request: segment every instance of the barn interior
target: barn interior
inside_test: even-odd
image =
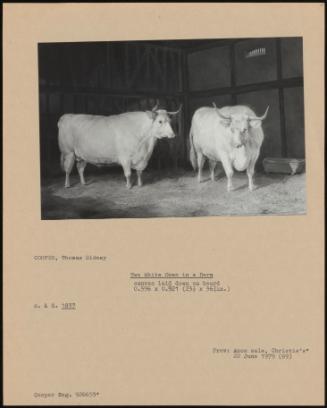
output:
[[[39,81],[41,205],[41,219],[150,217],[165,216],[249,215],[266,214],[299,214],[305,212],[305,175],[265,174],[263,166],[263,158],[305,158],[302,38],[290,37],[286,38],[254,38],[109,42],[58,43],[40,43],[38,47]],[[182,112],[171,122],[177,137],[171,140],[163,139],[157,143],[144,175],[144,186],[126,190],[122,169],[118,166],[96,167],[89,164],[85,171],[87,185],[81,187],[76,169],[72,173],[72,188],[64,189],[64,175],[60,167],[57,122],[63,113],[83,113],[101,115],[112,115],[130,111],[151,110],[158,100],[161,107],[170,111],[177,110],[182,103]],[[188,137],[192,116],[196,109],[203,106],[211,106],[214,101],[218,107],[237,104],[248,105],[260,116],[270,106],[269,113],[263,124],[265,138],[256,167],[257,189],[251,194],[247,188],[246,173],[235,174],[235,191],[227,194],[225,177],[222,168],[217,168],[216,181],[198,184],[188,158],[189,144]]]

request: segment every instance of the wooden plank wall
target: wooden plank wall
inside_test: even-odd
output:
[[[117,114],[128,111],[149,110],[159,101],[159,107],[172,111],[176,110],[184,102],[183,97],[180,71],[182,62],[182,52],[175,48],[152,46],[145,44],[124,44],[120,49],[108,43],[105,47],[105,58],[103,64],[99,64],[91,74],[84,68],[80,69],[78,73],[74,73],[74,55],[69,49],[75,46],[67,43],[63,48],[63,56],[66,60],[71,80],[58,80],[57,83],[41,81],[39,88],[40,98],[40,117],[41,153],[44,159],[43,173],[54,174],[60,171],[57,162],[59,153],[57,143],[57,122],[60,116],[65,113],[80,113],[106,115]],[[184,160],[184,118],[182,113],[172,120],[172,125],[176,134],[176,138],[170,141],[162,140],[158,142],[149,166],[156,169],[169,168],[176,168],[182,165]],[[81,78],[81,70],[87,80],[82,83],[75,78]],[[121,53],[121,57],[124,63],[119,66],[119,57],[117,51]],[[87,57],[87,53],[82,54],[82,61]],[[91,75],[89,80],[86,75]]]

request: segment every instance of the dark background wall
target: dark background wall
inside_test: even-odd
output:
[[[57,121],[63,113],[84,113],[110,115],[127,111],[151,109],[158,98],[161,107],[173,110],[183,103],[182,114],[172,123],[177,135],[173,141],[162,140],[157,145],[149,165],[150,168],[175,168],[188,166],[188,134],[192,115],[199,106],[211,106],[214,101],[218,107],[233,104],[244,104],[253,108],[257,114],[261,116],[269,103],[270,107],[269,115],[264,123],[265,138],[258,164],[259,169],[263,157],[305,157],[304,129],[302,46],[302,38],[263,38],[257,39],[154,41],[143,42],[53,43],[39,44],[40,138],[42,180],[60,173],[59,152],[57,142]],[[250,52],[257,49],[265,49],[263,55],[249,57]]]

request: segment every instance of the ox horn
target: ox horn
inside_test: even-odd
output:
[[[157,98],[156,103],[156,105],[152,108],[152,112],[154,112],[158,109],[159,105],[159,101]]]
[[[248,118],[251,120],[258,120],[263,121],[267,116],[267,115],[269,108],[269,104],[265,112],[262,116],[258,117],[257,116],[251,117]]]
[[[182,104],[181,104],[178,110],[173,112],[168,112],[167,110],[167,114],[171,115],[175,115],[179,113],[180,112],[182,108]]]
[[[217,113],[221,118],[225,120],[229,120],[231,119],[230,116],[224,116],[217,107],[214,101],[213,104],[213,105]]]

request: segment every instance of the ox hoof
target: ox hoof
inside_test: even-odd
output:
[[[66,185],[63,187],[67,188],[70,188],[70,185]]]
[[[126,187],[127,189],[131,189],[132,187],[132,185],[131,184],[127,184]]]
[[[252,192],[258,188],[257,185],[251,185],[253,186],[249,186],[249,191]]]
[[[143,185],[143,183],[138,183],[138,187],[142,187]]]
[[[235,190],[234,186],[229,186],[231,187],[227,187],[227,192],[231,192]]]

